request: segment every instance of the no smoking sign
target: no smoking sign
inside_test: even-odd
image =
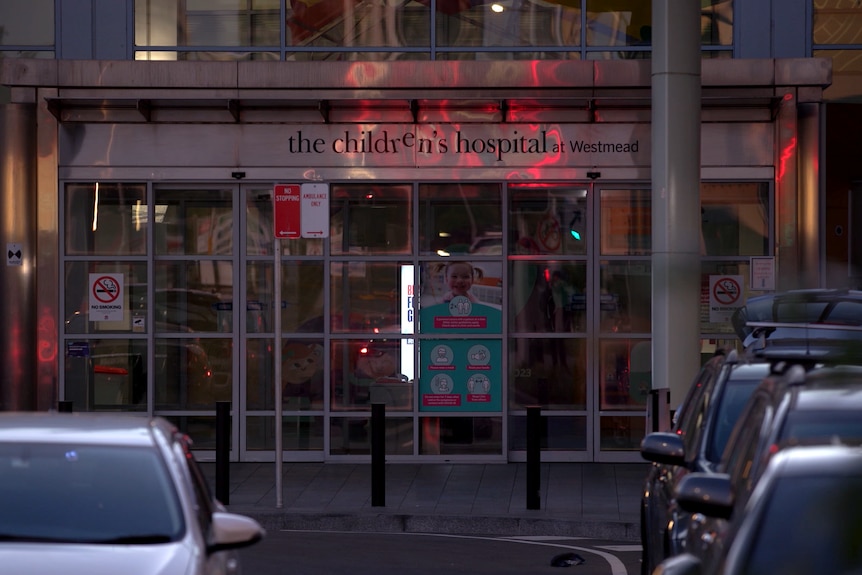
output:
[[[123,274],[108,274],[90,273],[89,278],[89,308],[91,321],[120,321],[124,319]]]
[[[710,276],[709,297],[710,317],[710,323],[721,323],[730,321],[732,314],[743,305],[742,297],[743,287],[743,283],[742,276],[736,275],[719,275],[715,276]]]

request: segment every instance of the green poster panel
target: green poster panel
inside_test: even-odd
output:
[[[480,339],[470,340],[446,339],[420,341],[420,380],[419,387],[421,411],[465,412],[487,411],[498,412],[502,409],[501,341]]]

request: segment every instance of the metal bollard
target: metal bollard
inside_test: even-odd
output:
[[[378,507],[385,506],[385,403],[372,403],[371,428],[371,457],[372,463],[371,467],[372,477],[372,507]]]
[[[231,402],[219,401],[216,405],[216,461],[215,468],[216,472],[215,483],[216,498],[224,505],[229,505],[229,474],[230,440],[230,416]]]
[[[527,474],[527,490],[526,495],[527,509],[534,510],[540,509],[540,480],[541,472],[540,468],[541,454],[541,408],[537,406],[532,406],[527,408],[527,439],[526,446],[527,452],[526,456]]]

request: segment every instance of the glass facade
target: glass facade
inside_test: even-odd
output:
[[[398,4],[366,0],[222,0],[216,2],[187,0],[135,0],[135,58],[142,60],[366,60],[389,61],[397,60],[588,59],[619,59],[650,58],[652,6],[651,0],[585,0],[563,1],[527,0],[412,0]],[[733,0],[709,0],[702,2],[701,34],[704,53],[708,58],[729,56],[733,41]]]
[[[64,350],[63,395],[79,411],[145,411],[171,418],[203,446],[213,444],[216,401],[234,401],[245,454],[274,449],[275,361],[281,361],[282,448],[320,458],[370,454],[370,407],[377,402],[386,405],[387,453],[392,456],[506,457],[508,452],[523,450],[527,407],[540,406],[547,422],[541,442],[545,449],[584,459],[592,453],[637,452],[644,430],[651,369],[651,192],[646,186],[602,186],[592,183],[332,183],[330,189],[328,238],[279,240],[280,257],[274,261],[272,188],[262,185],[170,185],[142,182],[67,182],[63,188]],[[757,182],[715,182],[702,184],[703,285],[706,292],[714,278],[738,278],[747,294],[748,258],[771,253],[770,186]],[[732,338],[725,321],[711,322],[708,306],[700,322],[704,336],[716,345]],[[275,334],[275,313],[280,313],[281,334]],[[281,302],[275,301],[275,281],[279,281]]]

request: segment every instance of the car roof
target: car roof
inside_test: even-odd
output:
[[[16,443],[20,442],[41,443],[64,443],[135,446],[153,446],[156,442],[154,433],[159,433],[166,437],[170,437],[174,430],[171,424],[160,418],[149,418],[144,416],[82,413],[30,412],[0,412],[0,443]]]

